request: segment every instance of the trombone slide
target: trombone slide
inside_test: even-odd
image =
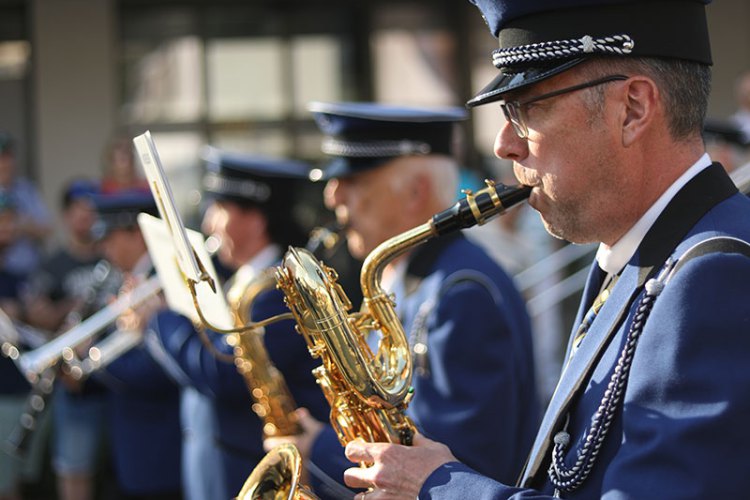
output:
[[[55,364],[68,350],[76,347],[99,334],[111,324],[115,322],[119,316],[129,309],[138,305],[161,290],[161,285],[158,277],[154,276],[139,285],[128,293],[122,295],[106,307],[92,315],[88,319],[40,347],[19,356],[17,362],[20,370],[30,382],[34,383],[45,369]]]

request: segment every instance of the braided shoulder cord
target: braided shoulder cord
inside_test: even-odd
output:
[[[533,44],[497,49],[492,54],[494,66],[498,68],[516,64],[535,62],[543,62],[551,60],[569,58],[585,54],[595,53],[619,55],[631,54],[635,43],[629,35],[621,34],[594,39],[589,34],[579,39],[573,39],[543,42]]]
[[[575,464],[569,468],[564,463],[565,452],[570,440],[570,434],[564,430],[557,433],[554,438],[554,446],[551,464],[548,473],[551,483],[556,487],[556,496],[561,491],[569,492],[578,489],[589,475],[609,430],[617,409],[624,393],[636,346],[655,301],[664,288],[665,280],[674,263],[671,259],[657,278],[649,280],[645,285],[645,293],[639,304],[622,350],[601,402],[592,420],[583,446],[578,452]]]

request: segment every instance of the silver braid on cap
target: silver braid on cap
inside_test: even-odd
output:
[[[203,179],[203,185],[205,189],[212,192],[232,196],[238,196],[253,201],[261,203],[267,202],[271,195],[271,189],[269,185],[248,179],[231,179],[214,172],[208,172]]]
[[[581,55],[594,53],[614,55],[626,55],[632,52],[634,45],[633,39],[629,35],[621,34],[594,39],[588,34],[579,39],[574,39],[544,42],[520,46],[497,49],[492,54],[494,66],[498,68],[510,65],[534,62],[544,62],[552,60],[574,57]]]
[[[323,142],[321,148],[322,152],[329,155],[351,157],[389,157],[413,154],[425,155],[430,154],[432,149],[428,143],[417,141],[404,140],[384,141],[377,141],[357,142],[343,141],[331,138],[326,138]]]

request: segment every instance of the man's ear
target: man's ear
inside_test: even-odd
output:
[[[622,142],[624,147],[630,146],[641,138],[653,121],[657,112],[660,95],[659,89],[651,79],[639,75],[626,82],[626,87],[624,97],[625,104],[622,125]]]

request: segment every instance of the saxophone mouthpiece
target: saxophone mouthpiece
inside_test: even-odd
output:
[[[490,180],[486,180],[487,187],[480,190],[475,193],[469,190],[464,191],[466,196],[450,208],[433,216],[430,222],[437,236],[441,236],[462,229],[484,224],[491,218],[504,212],[509,208],[525,200],[530,196],[532,187],[523,185],[509,186],[497,184]]]

